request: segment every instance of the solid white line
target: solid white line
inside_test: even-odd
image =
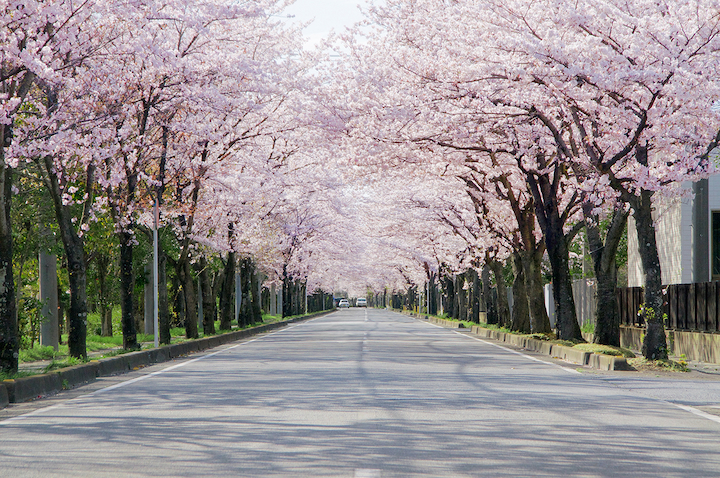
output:
[[[0,422],[0,426],[10,422],[22,420],[31,416],[68,406],[72,402],[120,388],[176,369],[204,359],[271,336],[291,329],[315,320],[322,317],[318,317],[277,330],[238,344],[177,364],[171,366],[139,377],[100,389],[85,395],[79,396],[61,403],[38,409],[24,414],[9,418]]]
[[[671,402],[666,402],[676,407],[696,415],[705,419],[713,421],[720,424],[720,417],[710,414],[696,408]]]
[[[485,340],[455,331],[451,331],[464,337],[478,341],[501,349],[512,353],[521,356],[530,360],[557,367],[569,373],[577,374],[582,375],[582,373],[574,369],[551,362],[548,362],[526,354]]]
[[[488,341],[452,330],[450,331],[461,336],[481,342],[485,344],[493,346],[512,353],[521,356],[530,360],[557,367],[569,373],[582,375],[582,373],[578,371],[552,362],[548,362],[508,348]],[[426,322],[420,322],[427,325],[439,328],[445,329],[445,327]]]

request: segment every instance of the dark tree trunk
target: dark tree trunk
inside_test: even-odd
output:
[[[158,247],[158,288],[159,292],[158,309],[158,318],[159,342],[163,344],[170,344],[171,341],[170,324],[169,297],[167,283],[167,257],[162,247]]]
[[[499,322],[497,309],[495,305],[497,303],[493,300],[490,275],[491,269],[486,258],[486,263],[483,267],[481,275],[482,281],[482,294],[486,315],[486,323],[491,324],[498,324]]]
[[[121,232],[119,235],[120,247],[120,272],[121,286],[120,291],[122,318],[123,348],[126,350],[134,350],[139,349],[139,345],[137,341],[137,335],[134,317],[133,318],[134,286],[133,261],[133,238],[131,234],[127,232]]]
[[[598,224],[598,218],[592,214],[593,205],[587,203],[582,206],[585,216],[586,230],[590,253],[593,262],[597,285],[596,298],[596,307],[594,343],[616,346],[620,346],[620,320],[616,297],[617,277],[616,254],[629,213],[622,207],[616,208],[606,234],[605,241],[603,242]]]
[[[496,285],[498,324],[504,327],[511,327],[511,320],[507,289],[505,282],[504,271],[503,265],[499,261],[492,259],[489,264],[495,278]]]
[[[455,286],[454,288],[455,292],[454,303],[453,308],[455,313],[453,316],[454,319],[459,320],[466,320],[466,291],[464,290],[465,274],[455,274]]]
[[[257,271],[255,264],[251,262],[252,267],[251,286],[252,287],[251,294],[251,303],[252,317],[253,323],[262,323],[263,319],[262,320],[261,297],[259,279]]]
[[[470,321],[475,323],[479,323],[481,296],[482,298],[481,292],[480,279],[478,274],[476,270],[472,269],[471,268],[470,272],[472,287],[471,285],[470,316]]]
[[[223,275],[223,280],[221,283],[219,299],[220,317],[220,330],[231,330],[234,312],[234,299],[235,259],[235,252],[229,252],[225,264]]]
[[[217,309],[212,285],[209,279],[207,260],[204,256],[201,256],[199,260],[199,271],[198,273],[201,285],[203,312],[203,334],[206,336],[215,334],[215,321],[217,317]]]
[[[52,156],[45,156],[42,161],[47,187],[53,201],[57,221],[67,260],[70,292],[70,307],[68,313],[68,340],[69,352],[72,357],[87,358],[86,346],[87,326],[87,275],[86,262],[83,239],[79,237],[72,222],[73,217],[68,206],[63,204],[61,191],[57,174],[55,170]],[[86,185],[88,189],[92,188],[93,180],[93,167],[88,168]],[[90,195],[91,191],[85,191]]]
[[[185,256],[180,258],[176,264],[176,271],[182,287],[184,297],[185,311],[185,318],[184,323],[187,338],[194,339],[199,337],[198,332],[197,300],[194,285],[194,279],[191,272],[191,267],[189,257]]]
[[[583,340],[581,330],[577,320],[572,285],[572,280],[569,269],[569,254],[564,235],[557,236],[558,231],[546,233],[546,241],[553,277],[553,293],[555,305],[555,313],[558,338],[562,340]]]
[[[241,258],[240,264],[241,291],[242,295],[238,320],[238,325],[242,328],[251,325],[253,322],[251,288],[252,290],[252,274],[250,260],[249,258]]]
[[[545,305],[545,301],[541,265],[542,256],[540,250],[536,250],[532,252],[524,251],[519,252],[521,258],[525,287],[525,291],[528,301],[532,333],[548,333],[552,332],[551,326]]]
[[[18,371],[19,337],[15,291],[12,262],[13,254],[13,245],[11,225],[12,169],[6,164],[4,156],[6,142],[2,142],[0,146],[0,370],[13,373]],[[0,126],[0,131],[9,131],[9,129]],[[0,136],[4,136],[1,132]]]
[[[651,360],[660,359],[667,359],[668,355],[666,338],[664,329],[663,318],[664,313],[661,271],[656,240],[655,227],[652,215],[652,192],[643,190],[633,205],[633,215],[635,219],[638,238],[639,251],[643,268],[645,281],[644,290],[644,303],[642,315],[645,321],[647,329],[642,346],[642,352],[644,357]]]
[[[98,278],[99,286],[98,295],[99,311],[101,319],[101,336],[111,337],[113,335],[112,326],[112,310],[109,303],[109,293],[107,279],[110,263],[110,257],[105,254],[100,254],[96,260],[96,265],[98,273]]]
[[[431,272],[429,282],[429,315],[437,315],[437,297],[436,274],[433,272]]]
[[[293,311],[292,302],[293,298],[292,287],[293,285],[287,271],[287,264],[283,265],[282,290],[282,318],[293,316]]]
[[[515,278],[513,285],[513,305],[511,330],[526,334],[531,333],[531,328],[528,297],[526,287],[525,273],[521,253],[514,253],[512,257],[513,259],[513,267]]]
[[[453,276],[446,276],[443,278],[445,289],[446,301],[446,306],[444,312],[447,317],[456,317],[455,298],[456,295],[455,290],[455,282]]]

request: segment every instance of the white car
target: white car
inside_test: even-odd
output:
[[[367,307],[367,299],[365,298],[357,298],[356,301],[356,306],[359,307]]]
[[[349,308],[350,306],[349,301],[346,299],[341,299],[338,304],[338,308]]]

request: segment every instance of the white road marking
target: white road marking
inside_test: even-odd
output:
[[[671,402],[666,402],[676,407],[696,415],[705,419],[713,421],[720,424],[720,417],[710,414],[696,408]]]
[[[244,342],[178,364],[173,365],[162,370],[153,372],[136,378],[103,388],[87,394],[66,401],[62,403],[38,409],[24,414],[9,418],[0,422],[0,426],[15,421],[22,420],[31,416],[68,406],[70,403],[135,383],[190,364],[236,348],[276,334],[281,332],[285,332],[289,330],[320,318],[322,317],[317,317],[303,322],[299,324],[295,324]]]

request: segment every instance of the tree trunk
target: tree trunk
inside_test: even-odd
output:
[[[282,318],[289,317],[292,315],[292,295],[293,295],[291,290],[292,284],[287,272],[287,266],[285,263],[283,266],[282,289],[282,298],[283,302],[282,307]]]
[[[489,264],[495,278],[497,298],[497,305],[498,325],[505,327],[511,327],[511,322],[510,309],[508,299],[507,288],[505,283],[504,270],[503,266],[499,261],[492,259]]]
[[[14,280],[12,263],[13,253],[13,245],[11,225],[12,170],[5,162],[4,154],[6,142],[2,142],[0,146],[0,370],[13,373],[18,371],[19,337]],[[7,129],[0,126],[0,131],[7,131]]]
[[[197,300],[194,285],[194,279],[191,272],[191,266],[189,257],[185,256],[180,258],[176,265],[176,271],[183,290],[185,309],[185,319],[184,323],[186,334],[186,338],[191,339],[199,338],[198,331]]]
[[[445,287],[445,292],[446,298],[445,302],[446,304],[444,312],[447,317],[455,317],[456,313],[455,304],[455,284],[453,276],[445,276],[443,279]]]
[[[522,257],[520,252],[515,252],[512,257],[513,261],[513,267],[515,278],[513,285],[513,305],[511,330],[523,333],[531,333],[531,328],[528,297],[526,287],[526,280]]]
[[[212,285],[209,279],[207,260],[204,255],[199,258],[199,269],[198,273],[201,285],[202,294],[203,316],[203,334],[207,336],[216,334],[214,322],[215,322],[217,315],[217,310]]]
[[[171,341],[170,324],[169,297],[167,283],[167,257],[162,247],[158,247],[158,314],[159,342],[163,344],[170,344]]]
[[[99,311],[101,319],[101,336],[110,337],[113,335],[112,326],[112,312],[109,306],[109,295],[107,279],[108,274],[108,270],[110,266],[110,257],[105,254],[100,254],[96,261],[96,266],[98,274],[98,280],[99,286],[98,295]]]
[[[120,292],[122,316],[123,348],[126,350],[135,350],[139,349],[139,345],[137,341],[137,334],[133,315],[134,289],[133,260],[133,247],[132,243],[133,239],[130,233],[126,232],[119,233],[120,247],[120,268],[121,288]]]
[[[491,269],[487,259],[481,273],[482,291],[482,297],[484,301],[484,305],[486,314],[486,323],[491,324],[497,324],[500,322],[498,318],[498,312],[493,299],[492,294],[490,274]]]
[[[223,280],[221,283],[219,299],[220,317],[220,330],[230,330],[232,327],[232,323],[234,312],[234,299],[235,259],[235,253],[229,251],[223,273]]]
[[[252,267],[251,286],[251,305],[252,317],[253,323],[262,323],[263,319],[262,320],[261,297],[259,279],[257,271],[255,264],[251,262]]]
[[[525,287],[529,308],[531,329],[532,333],[548,333],[552,332],[551,326],[545,305],[545,299],[543,285],[541,261],[542,257],[539,250],[533,252],[521,251],[519,253],[522,263],[522,267]]]
[[[616,208],[607,231],[604,242],[602,239],[597,217],[592,214],[593,205],[586,203],[583,207],[585,218],[585,225],[591,257],[593,262],[597,286],[594,343],[616,346],[620,346],[620,320],[616,297],[617,277],[616,254],[629,213],[623,208]]]
[[[57,221],[67,260],[67,267],[69,276],[70,298],[70,307],[68,313],[68,343],[70,356],[80,358],[86,358],[87,314],[87,278],[86,263],[83,238],[79,237],[72,222],[73,217],[69,207],[63,204],[59,182],[51,156],[45,156],[42,163],[46,177],[46,185],[53,201]],[[91,168],[89,167],[87,184],[92,185],[93,180]]]
[[[480,306],[481,298],[482,294],[479,275],[475,269],[470,270],[471,281],[472,287],[471,285],[470,316],[470,320],[474,323],[479,323]]]
[[[546,234],[546,244],[551,266],[553,282],[552,284],[555,307],[556,325],[558,338],[562,340],[583,340],[581,330],[577,320],[572,285],[572,280],[569,269],[569,253],[561,225],[559,232],[552,227]]]
[[[241,328],[249,326],[253,323],[252,310],[252,272],[249,258],[244,258],[240,260],[241,291],[242,295],[238,324]]]
[[[437,315],[437,296],[436,275],[434,272],[431,272],[429,282],[429,315]]]
[[[642,347],[642,353],[645,358],[653,360],[658,359],[667,359],[668,355],[666,339],[663,322],[664,315],[661,270],[656,240],[655,227],[652,215],[652,206],[651,201],[653,193],[644,189],[634,202],[633,207],[639,246],[639,252],[643,268],[645,282],[644,286],[644,302],[642,313],[647,328]]]

